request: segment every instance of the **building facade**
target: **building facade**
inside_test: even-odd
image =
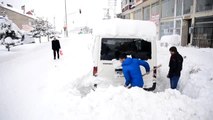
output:
[[[191,44],[191,45],[201,47],[209,47],[213,48],[213,0],[122,0],[122,13],[121,17],[125,19],[148,20],[155,22],[157,29],[158,39],[159,39],[164,35],[168,35],[177,34],[181,36],[181,45],[184,46]]]
[[[14,10],[14,9],[0,4],[0,16],[6,16],[16,24],[19,28],[19,29],[27,31],[29,31],[33,28],[31,27],[33,22],[35,18],[32,16],[25,14],[22,13],[16,10]]]

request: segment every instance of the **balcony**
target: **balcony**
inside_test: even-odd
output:
[[[124,12],[128,10],[132,9],[136,6],[134,6],[135,2],[131,2],[127,3],[127,4],[122,6],[122,12]]]

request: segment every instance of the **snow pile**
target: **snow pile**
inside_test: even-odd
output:
[[[212,97],[213,91],[209,90],[213,87],[213,64],[212,60],[213,56],[213,49],[207,48],[202,48],[198,49],[192,48],[182,48],[180,52],[185,56],[184,63],[183,76],[183,80],[181,80],[180,85],[180,89],[182,93],[193,98],[201,99],[206,98],[203,100],[207,101],[203,104],[207,104],[209,100],[213,101],[213,95]],[[212,106],[213,104],[212,102],[209,106]]]
[[[7,37],[6,39],[5,37],[5,42],[6,44],[10,44],[14,43],[11,37]]]
[[[96,26],[93,29],[94,35],[100,36],[103,37],[124,38],[141,38],[145,39],[148,37],[156,37],[156,27],[154,23],[149,21],[134,20],[122,19],[112,19],[108,20],[104,20],[97,22]]]
[[[163,93],[157,93],[147,92],[139,88],[127,89],[123,87],[114,87],[110,87],[106,89],[99,88],[96,91],[89,94],[80,101],[77,106],[72,107],[78,108],[70,112],[70,116],[75,116],[75,119],[79,119],[84,120],[84,119],[95,120],[123,120],[140,120],[144,119],[147,120],[160,119],[164,120],[171,119],[198,119],[200,115],[199,111],[204,109],[199,109],[199,107],[195,106],[194,107],[195,101],[186,96],[182,95],[177,91],[171,90],[167,90]]]
[[[168,45],[179,46],[180,46],[181,40],[181,39],[180,35],[164,35],[163,37],[162,35],[160,42],[161,40],[161,46],[166,46],[167,48]]]
[[[179,91],[183,94],[188,96],[195,100],[196,104],[196,106],[204,110],[200,110],[199,113],[203,116],[200,118],[205,119],[210,119],[211,116],[212,118],[213,108],[213,103],[209,101],[213,101],[213,95],[212,97],[213,91],[210,90],[213,86],[213,72],[212,74],[213,68],[212,69],[213,63],[211,62],[213,58],[213,49],[207,48],[182,47],[177,47],[177,48],[179,52],[184,58],[183,65],[183,69],[181,73],[181,77],[178,86]],[[169,80],[166,76],[168,72],[169,67],[168,66],[170,56],[169,49],[170,48],[159,47],[158,50],[160,54],[158,54],[158,63],[160,63],[164,65],[160,68],[159,75],[159,80],[157,84],[157,90],[160,91],[164,91],[164,90],[169,88],[170,86]],[[202,118],[205,117],[207,118]]]

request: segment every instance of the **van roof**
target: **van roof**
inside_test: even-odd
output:
[[[113,38],[141,38],[146,40],[148,38],[153,37],[151,38],[156,37],[156,26],[153,22],[149,21],[135,20],[124,19],[120,19],[116,18],[117,19],[103,20],[96,24],[96,25],[93,30],[94,35],[102,37]]]

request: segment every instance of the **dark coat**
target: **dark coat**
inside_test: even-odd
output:
[[[148,63],[146,61],[142,60],[134,59],[130,58],[126,58],[124,62],[122,64],[123,73],[126,80],[125,85],[126,86],[131,85],[131,87],[137,86],[138,87],[143,87],[144,82],[143,81],[142,74],[140,69],[140,65],[143,65],[141,66],[145,67],[147,73],[148,72],[150,71],[150,67]]]
[[[170,78],[174,76],[180,76],[181,74],[183,60],[182,56],[177,52],[175,54],[171,55],[169,65],[169,70],[168,77]]]
[[[52,41],[52,50],[59,50],[61,48],[59,40],[55,39],[53,40]]]

